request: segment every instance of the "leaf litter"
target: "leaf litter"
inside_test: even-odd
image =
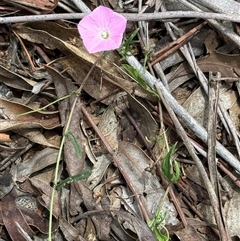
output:
[[[240,90],[239,79],[239,44],[236,40],[239,28],[239,23],[209,20],[177,18],[167,21],[139,21],[139,30],[128,50],[146,69],[137,73],[131,63],[126,74],[126,59],[116,51],[111,52],[96,65],[78,97],[77,90],[100,54],[89,54],[84,47],[79,35],[74,21],[30,22],[1,26],[0,97],[0,133],[0,161],[0,222],[1,228],[0,237],[4,240],[47,240],[49,213],[56,164],[61,138],[68,122],[69,114],[77,96],[77,101],[66,137],[58,171],[57,188],[53,201],[53,215],[52,229],[54,240],[167,240],[167,231],[173,240],[229,240],[240,236],[238,226],[239,220],[238,209],[239,189],[238,178],[239,174],[238,163],[233,164],[225,157],[216,154],[214,140],[220,142],[226,153],[231,153],[234,160],[238,161],[240,152],[239,145],[240,110],[239,97]],[[174,122],[167,106],[164,107],[157,93],[143,81],[149,70],[153,77],[160,78],[172,95],[200,125],[208,130],[208,141],[204,142],[192,129],[188,129],[182,115],[178,116],[186,134],[210,177],[204,180],[204,174],[195,161]],[[139,12],[144,15],[145,11],[174,11],[209,7],[212,11],[217,10],[215,0],[210,7],[205,1],[195,2],[186,5],[185,1],[147,1],[139,5],[131,1],[116,5],[110,2],[110,6],[121,12]],[[35,1],[34,5],[28,1],[10,1],[2,6],[2,11],[10,15],[49,13],[55,8],[59,12],[71,10],[78,12],[78,3],[61,1],[43,1]],[[177,161],[181,170],[181,177],[176,183],[169,185],[161,168],[164,158],[177,140],[177,145],[171,161]],[[239,2],[227,2],[227,8],[217,9],[223,13],[228,13]],[[153,231],[146,224],[153,219],[159,224],[159,232]],[[136,26],[129,20],[125,38],[130,37]],[[172,176],[176,168],[172,170],[169,162],[163,166],[169,168],[168,175]],[[218,116],[214,122],[214,112],[209,111],[210,105],[214,106]],[[98,5],[92,1],[88,3],[94,10]],[[155,216],[164,199],[160,216]],[[169,195],[163,197],[169,186]],[[222,30],[228,27],[228,33]]]

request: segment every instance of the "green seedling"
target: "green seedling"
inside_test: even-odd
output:
[[[172,160],[173,153],[175,152],[176,147],[177,143],[175,143],[170,149],[167,155],[163,158],[162,163],[162,173],[165,179],[171,183],[176,183],[178,180],[180,176],[180,168],[178,162],[174,160]]]
[[[165,212],[162,216],[161,211],[159,207],[158,209],[155,216],[152,220],[148,221],[147,223],[149,227],[154,233],[158,241],[168,241],[169,239],[169,233],[167,229],[163,224],[163,220],[164,221],[166,217],[166,213]],[[167,235],[165,235],[159,230],[164,229],[166,234]]]
[[[180,168],[178,163],[174,160],[172,160],[172,157],[175,151],[177,143],[175,143],[169,150],[166,156],[163,158],[162,163],[162,173],[164,177],[169,183],[169,184],[163,197],[155,215],[153,219],[147,222],[147,223],[150,228],[154,233],[158,241],[167,241],[170,239],[168,230],[167,229],[163,224],[163,220],[164,221],[166,217],[166,213],[162,214],[161,212],[164,201],[166,198],[169,191],[170,186],[172,183],[176,183],[180,177]],[[162,234],[161,230],[164,230],[166,234]]]

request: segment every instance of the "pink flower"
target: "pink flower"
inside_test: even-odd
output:
[[[121,44],[124,32],[126,28],[127,19],[121,15],[113,11],[109,8],[103,6],[99,6],[81,20],[78,25],[78,30],[83,41],[84,46],[85,46],[89,53],[96,53],[96,52],[112,50],[119,48]]]

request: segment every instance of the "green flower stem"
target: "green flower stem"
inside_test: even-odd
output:
[[[64,96],[60,98],[59,98],[56,100],[48,104],[47,105],[40,108],[39,109],[26,112],[22,113],[17,115],[16,117],[24,116],[30,114],[38,112],[43,111],[50,106],[58,102],[70,97],[72,95],[70,94],[65,96]]]
[[[77,91],[75,93],[78,95],[76,96],[69,115],[65,128],[62,139],[61,141],[59,150],[56,163],[54,178],[54,187],[52,188],[52,192],[50,204],[50,209],[49,226],[48,237],[48,241],[52,241],[52,227],[53,215],[53,211],[54,199],[57,185],[58,179],[58,174],[60,163],[61,158],[65,141],[67,134],[68,133],[71,121],[74,111],[76,104],[83,87],[88,79],[93,70],[97,64],[101,59],[103,55],[103,52],[96,60],[91,67],[88,73],[84,79],[81,85]]]

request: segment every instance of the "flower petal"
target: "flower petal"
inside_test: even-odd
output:
[[[103,6],[99,6],[93,10],[91,14],[92,18],[96,21],[99,27],[108,29],[109,23],[111,18],[114,13],[111,9]]]
[[[95,53],[105,51],[113,50],[119,48],[121,44],[122,40],[122,35],[120,36],[114,36],[110,38],[104,40],[101,38],[94,36],[86,38],[83,39],[83,43],[90,54]]]
[[[79,23],[77,27],[78,27],[78,30],[82,38],[86,37],[84,36],[89,34],[90,34],[90,32],[94,34],[97,34],[95,33],[99,32],[99,28],[96,22],[91,16],[88,15],[84,17]]]
[[[87,38],[83,39],[83,41],[84,45],[90,54],[95,53],[103,51],[102,49],[103,43],[102,45],[102,40],[96,37],[92,37],[94,38]]]
[[[121,46],[122,39],[122,35],[117,35],[119,36],[113,36],[110,38],[103,40],[95,37],[86,39],[83,40],[84,45],[90,54],[95,53],[105,51],[113,50],[119,48],[120,44]]]
[[[110,20],[109,18],[109,28],[110,32],[115,33],[124,33],[126,28],[127,20],[126,18],[121,15],[117,13],[113,12],[113,14],[111,18]]]
[[[80,34],[84,44],[89,53],[96,53],[96,52],[112,50],[117,49],[121,45],[123,34],[125,30],[127,21],[126,18],[108,8],[103,6],[99,6],[89,14],[80,21],[78,25],[78,30]],[[101,37],[101,31],[105,31],[109,32],[109,37],[105,39]]]

